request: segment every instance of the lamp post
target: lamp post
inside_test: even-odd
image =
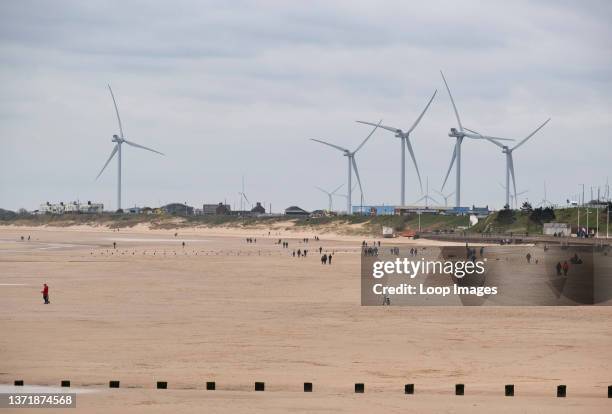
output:
[[[599,238],[599,206],[597,206],[596,213],[596,238]]]
[[[610,202],[608,202],[607,209],[607,215],[606,232],[606,239],[610,238],[609,237],[609,225],[610,207]]]
[[[588,207],[587,206],[586,213],[586,226],[587,238],[589,238],[590,231],[589,228],[589,214],[590,212]]]

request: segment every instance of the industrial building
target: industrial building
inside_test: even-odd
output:
[[[163,212],[167,214],[174,215],[194,215],[194,208],[183,203],[171,203],[162,207]]]
[[[493,212],[487,206],[483,207],[478,207],[474,206],[470,207],[459,207],[427,206],[413,205],[401,206],[379,205],[374,205],[370,206],[352,206],[352,213],[358,215],[376,216],[383,215],[399,215],[422,214],[451,215],[472,215],[478,218],[485,218]]]
[[[309,212],[297,206],[291,206],[285,209],[285,215],[295,217],[307,217],[311,214]]]
[[[203,204],[202,213],[204,215],[227,215],[231,213],[231,206],[220,202],[217,204]]]

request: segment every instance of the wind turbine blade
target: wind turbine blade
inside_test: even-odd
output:
[[[514,192],[515,200],[516,198],[517,193],[516,188],[516,184],[514,168],[513,161],[512,153],[510,153],[509,156],[509,166],[512,178]]]
[[[547,120],[536,129],[529,135],[521,141],[514,147],[513,146],[512,151],[521,146],[541,129],[549,122],[551,118],[548,118]]]
[[[117,152],[118,150],[119,144],[116,144],[111,153],[108,159],[99,173],[96,177],[96,181],[102,173],[110,162],[111,160]]]
[[[445,195],[441,192],[437,190],[434,189],[433,191],[439,194],[440,196],[445,197]]]
[[[122,128],[122,125],[118,109],[114,95],[110,85],[108,83],[107,85],[108,87],[112,98],[116,113],[116,114],[118,121],[120,133],[121,138],[125,137],[124,136]]]
[[[422,112],[411,127],[407,132],[407,134],[410,134],[416,127],[428,109],[430,105],[435,97],[437,93],[437,89],[436,89]]]
[[[336,193],[341,187],[343,187],[344,184],[341,184],[341,185],[336,188],[336,189],[331,192],[332,195]]]
[[[162,153],[153,149],[140,145],[124,139],[124,142],[131,146],[147,150],[161,155],[166,155]]]
[[[420,174],[415,156],[409,137],[407,137],[406,140],[406,144],[413,162],[416,170],[419,182],[421,194],[423,191],[422,182]]]
[[[360,190],[361,195],[363,198],[363,191],[357,166],[356,162],[354,157],[351,157],[351,161],[353,166]]]
[[[369,139],[382,123],[382,119],[381,119],[378,124],[376,124],[372,131],[370,133],[358,147],[353,152],[353,154],[359,151]]]
[[[336,145],[320,140],[316,139],[310,139],[313,141],[321,143],[337,149],[344,152],[348,152],[350,151],[346,149]]]
[[[499,147],[503,149],[504,147],[505,146],[494,139],[490,138],[486,137],[488,138],[485,138],[485,139]]]
[[[365,125],[377,126],[377,125],[381,128],[396,133],[400,133],[402,132],[401,129],[396,128],[379,124],[363,121],[355,121],[358,123],[367,124]]]
[[[449,87],[445,78],[442,71],[440,71],[441,74],[446,88],[450,98],[458,123],[458,125],[461,131],[463,131],[463,127],[459,116],[458,111]]]
[[[453,192],[451,193],[446,197],[450,197],[455,194],[455,192]]]
[[[453,166],[456,156],[456,146],[455,146],[451,160],[448,170],[446,175],[441,189],[444,189],[444,187],[446,183],[449,176],[451,170]]]
[[[321,191],[329,195],[331,193],[329,193],[325,190],[320,187],[316,186],[314,187]]]
[[[505,190],[506,187],[500,182],[498,182],[498,184],[501,188]]]
[[[464,129],[472,133],[466,133],[465,136],[469,138],[476,139],[483,139],[488,140],[497,145],[501,145],[498,143],[492,141],[498,140],[497,141],[501,140],[502,141],[514,141],[514,139],[496,137],[483,135],[475,131],[474,131],[467,128]]]
[[[479,134],[481,138],[491,141],[491,140],[498,141],[514,141],[514,139],[504,138],[490,136],[482,135]]]
[[[422,196],[422,197],[415,201],[414,203],[416,204],[420,202],[425,199],[426,199],[426,196]]]
[[[250,202],[247,197],[246,194],[243,193],[243,196],[247,203],[251,203]]]

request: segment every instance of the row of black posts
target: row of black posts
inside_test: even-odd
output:
[[[557,385],[557,397],[563,398],[567,396],[567,385]],[[465,395],[465,384],[455,384],[455,395],[461,396]],[[515,395],[515,388],[513,384],[507,384],[505,387],[505,395],[510,397]],[[365,393],[365,383],[355,383],[354,388],[354,393]],[[413,384],[405,384],[404,389],[404,393],[409,395],[414,394],[415,389]],[[265,391],[265,382],[255,382],[254,387],[255,391]],[[304,392],[313,392],[313,384],[310,382],[304,382],[303,388]],[[157,389],[167,389],[169,384],[165,381],[159,381],[156,383]],[[216,384],[214,381],[206,382],[206,390],[216,390]],[[120,381],[117,380],[109,381],[109,388],[120,388]],[[61,380],[61,387],[70,387],[71,383],[70,380]],[[24,380],[14,380],[14,386],[24,386]],[[608,385],[608,398],[612,398],[612,385]]]

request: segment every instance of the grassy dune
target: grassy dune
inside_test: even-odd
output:
[[[219,215],[203,216],[139,215],[105,213],[97,215],[79,214],[49,215],[28,215],[6,214],[0,215],[0,224],[24,226],[45,226],[64,227],[77,225],[102,226],[110,228],[127,228],[142,224],[152,229],[173,229],[193,227],[277,228],[281,229],[310,230],[323,233],[328,232],[351,235],[380,235],[384,226],[393,228],[397,231],[412,230],[419,231],[419,219],[418,215],[398,216],[346,216],[311,218],[290,218],[285,216],[271,217],[243,217]],[[520,233],[541,234],[544,222],[550,221],[568,223],[576,226],[578,222],[578,209],[554,209],[554,217],[543,220],[534,219],[530,214],[516,210],[511,213],[496,212],[468,229],[469,232],[511,233]],[[423,214],[420,218],[420,228],[422,232],[445,231],[468,227],[469,221],[468,216],[444,216]],[[599,209],[599,230],[603,235],[606,231],[606,210]],[[589,228],[596,228],[597,212],[591,209],[589,216]],[[587,214],[585,209],[580,209],[580,225],[586,226]]]

